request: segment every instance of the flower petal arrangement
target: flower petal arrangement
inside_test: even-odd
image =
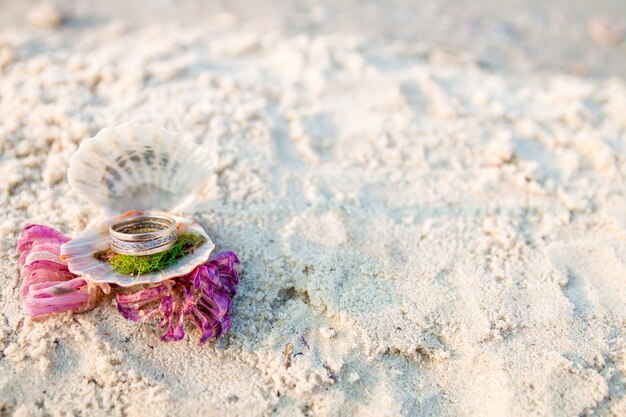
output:
[[[33,317],[53,313],[58,313],[67,311],[80,312],[90,310],[95,304],[100,289],[96,286],[90,286],[87,281],[71,273],[67,265],[60,257],[61,244],[71,240],[57,231],[47,226],[33,224],[25,226],[18,240],[17,252],[20,256],[20,275],[22,279],[21,294],[24,299],[24,307],[27,313]]]
[[[164,331],[160,338],[165,342],[184,339],[186,324],[197,327],[200,332],[199,344],[218,339],[230,328],[230,310],[239,280],[239,258],[231,251],[212,253],[215,246],[206,231],[187,214],[206,198],[212,172],[210,161],[196,145],[183,135],[169,131],[157,125],[138,125],[127,123],[117,127],[103,129],[93,138],[84,140],[70,160],[68,179],[76,194],[99,206],[108,217],[90,224],[83,232],[73,239],[48,226],[33,224],[25,226],[18,239],[17,246],[22,283],[20,291],[26,312],[32,317],[66,312],[79,313],[91,310],[114,289],[117,293],[115,302],[118,312],[126,319],[139,322],[153,318]]]
[[[162,341],[176,341],[184,338],[184,325],[187,320],[201,331],[200,343],[219,338],[230,326],[229,310],[238,282],[237,266],[241,263],[233,252],[219,252],[188,274],[166,281],[162,284],[128,294],[117,294],[116,305],[120,314],[128,320],[141,321],[154,317],[160,317],[160,326],[167,329],[161,337]],[[71,273],[60,255],[60,245],[71,240],[49,226],[32,224],[25,227],[18,240],[17,252],[20,256],[20,274],[23,281],[21,289],[25,310],[31,317],[64,312],[86,312],[94,307],[101,292],[99,287]]]
[[[238,277],[236,267],[240,262],[233,252],[222,252],[215,255],[206,263],[195,268],[190,274],[167,281],[165,283],[130,294],[117,294],[116,307],[121,315],[131,321],[141,321],[154,317],[160,317],[160,326],[167,329],[161,337],[163,341],[181,340],[184,336],[183,326],[185,319],[194,324],[201,332],[200,344],[220,337],[230,326],[229,314],[232,298],[235,294]]]

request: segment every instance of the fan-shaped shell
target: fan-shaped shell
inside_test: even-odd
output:
[[[155,211],[130,211],[119,216],[111,217],[87,227],[80,235],[61,246],[61,259],[67,262],[70,271],[75,274],[81,276],[87,280],[99,284],[104,283],[115,284],[125,287],[136,285],[157,283],[190,273],[197,266],[206,262],[215,246],[205,231],[199,224],[188,218]],[[185,233],[194,233],[202,236],[207,240],[204,244],[162,271],[158,271],[135,276],[126,275],[115,272],[107,262],[93,257],[95,253],[109,248],[109,226],[114,223],[133,216],[148,214],[164,214],[174,219],[178,224],[177,232],[179,236]]]
[[[145,210],[156,209],[178,213],[192,209],[194,205],[203,200],[208,190],[211,176],[213,172],[210,161],[201,148],[184,135],[166,129],[156,124],[142,125],[126,123],[115,127],[102,129],[95,137],[83,140],[78,149],[71,157],[68,172],[68,181],[73,190],[83,198],[100,206],[110,215],[118,214],[131,210]]]

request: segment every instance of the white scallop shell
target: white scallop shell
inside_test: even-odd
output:
[[[119,216],[111,217],[87,227],[80,235],[61,246],[61,259],[66,261],[71,272],[84,278],[92,283],[101,284],[106,283],[119,285],[125,287],[143,284],[153,284],[190,273],[195,267],[205,262],[209,257],[215,246],[208,235],[199,224],[188,218],[167,213],[152,211],[130,211]],[[201,235],[206,239],[205,243],[164,270],[135,276],[124,275],[113,271],[111,266],[105,261],[96,259],[93,254],[109,248],[109,225],[129,217],[148,214],[164,214],[176,220],[178,227],[177,232],[179,236],[184,233],[189,232]]]
[[[100,206],[110,215],[119,214],[131,210],[147,210],[154,209],[179,213],[189,210],[204,199],[209,189],[211,177],[213,173],[211,162],[202,149],[182,134],[168,130],[156,124],[143,125],[125,123],[115,127],[102,129],[95,137],[83,140],[78,149],[71,157],[68,172],[68,181],[73,190],[82,197]]]

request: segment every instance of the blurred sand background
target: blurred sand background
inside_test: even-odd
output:
[[[478,0],[470,2],[459,0],[419,1],[385,0],[327,0],[313,1],[247,0],[217,1],[179,0],[92,1],[56,0],[56,4],[69,13],[69,26],[78,31],[92,29],[115,20],[132,29],[151,24],[178,22],[189,26],[212,22],[217,15],[224,21],[232,21],[232,30],[277,31],[288,34],[357,34],[379,43],[402,40],[429,44],[453,53],[467,52],[489,69],[500,69],[516,72],[541,71],[579,74],[597,77],[624,76],[626,72],[626,46],[617,47],[598,44],[588,34],[588,23],[595,18],[610,16],[623,24],[626,19],[626,3],[616,0],[554,0],[550,1],[530,0]],[[32,0],[17,1],[1,0],[0,24],[6,28],[23,26],[27,11],[40,2]]]
[[[0,415],[17,416],[622,416],[626,415],[626,60],[621,24],[626,22],[626,2],[525,1],[423,2],[376,1],[280,2],[57,1],[57,9],[34,8],[35,3],[0,0],[0,273]],[[82,139],[126,120],[157,123],[186,132],[207,149],[216,166],[212,199],[195,215],[221,249],[232,249],[242,258],[243,272],[228,334],[218,342],[199,347],[195,331],[179,343],[163,344],[153,326],[123,321],[108,296],[90,313],[29,320],[21,310],[16,239],[25,222],[39,222],[76,236],[100,212],[79,200],[66,183],[68,160]]]

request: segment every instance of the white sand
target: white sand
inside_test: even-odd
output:
[[[0,176],[2,284],[0,291],[0,415],[250,416],[393,416],[397,415],[524,416],[626,416],[626,244],[626,160],[626,84],[616,80],[600,82],[555,75],[518,78],[484,72],[468,57],[448,57],[443,67],[427,47],[397,44],[382,48],[345,36],[307,38],[220,30],[219,26],[152,28],[127,33],[114,24],[87,33],[71,45],[61,33],[14,30],[0,34]],[[187,131],[210,150],[217,167],[213,199],[198,216],[220,248],[235,250],[242,258],[244,271],[232,314],[233,326],[221,342],[198,347],[196,331],[180,343],[162,344],[153,326],[124,321],[107,298],[93,311],[83,315],[62,315],[33,323],[20,308],[16,237],[25,222],[42,222],[75,236],[98,211],[75,198],[64,177],[69,158],[83,138],[126,120],[159,122],[172,129]]]

